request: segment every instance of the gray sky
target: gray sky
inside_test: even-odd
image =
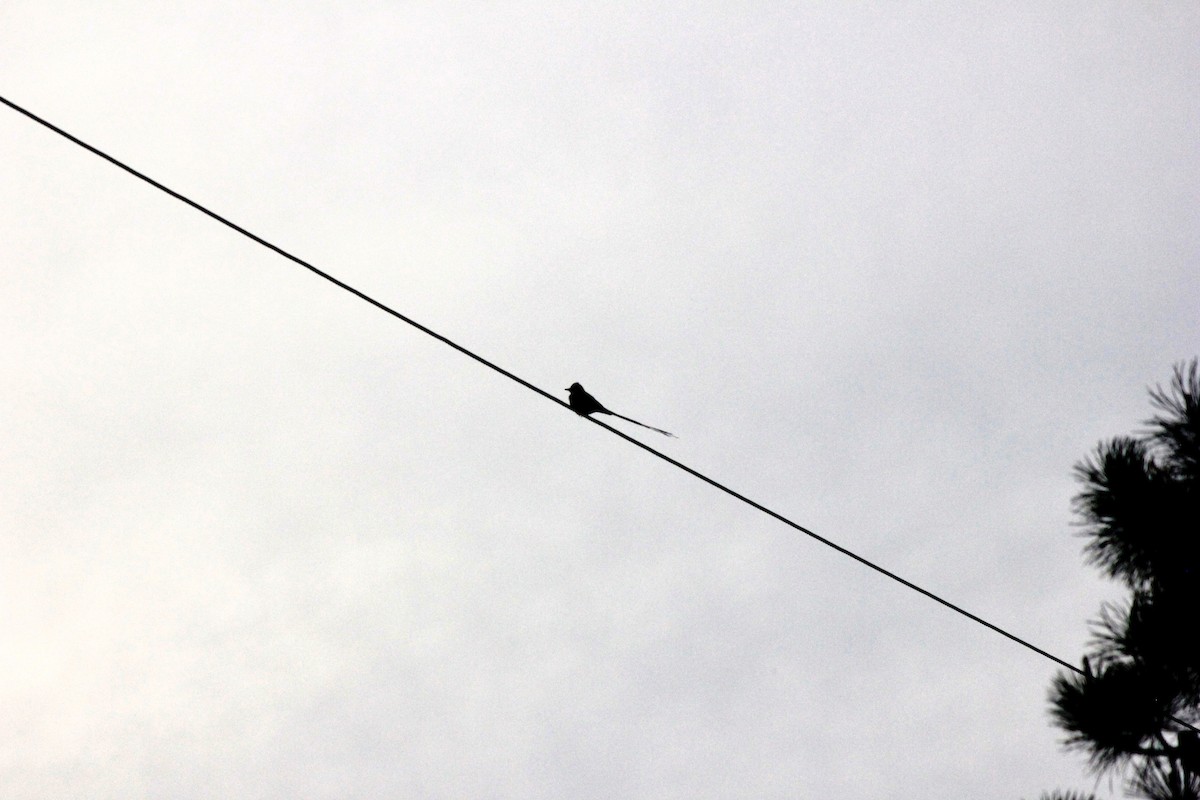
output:
[[[549,391],[580,381],[612,409],[679,434],[677,441],[626,425],[634,436],[1056,654],[1078,658],[1090,616],[1117,591],[1083,566],[1070,520],[1071,466],[1102,438],[1134,430],[1150,411],[1144,390],[1200,350],[1200,48],[1200,5],[1185,2],[702,4],[68,2],[8,0],[0,8],[0,93]],[[143,184],[8,109],[0,109],[0,437],[0,794],[7,798],[1031,798],[1050,788],[1092,788],[1081,759],[1061,751],[1044,709],[1053,664],[895,584],[573,416]]]

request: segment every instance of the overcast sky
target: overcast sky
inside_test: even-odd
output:
[[[1070,511],[1072,465],[1104,438],[1136,430],[1151,411],[1145,390],[1200,349],[1200,5],[1193,2],[636,3],[202,2],[7,0],[0,6],[0,94],[560,397],[577,380],[612,409],[679,434],[674,440],[614,420],[637,438],[1047,650],[1075,662],[1100,603],[1120,593],[1083,565]],[[1053,664],[742,504],[487,369],[137,180],[7,108],[0,111],[0,793],[6,798],[759,798],[1019,800],[1056,787],[1093,789],[1082,758],[1061,750],[1045,709]]]

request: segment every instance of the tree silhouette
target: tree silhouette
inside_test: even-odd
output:
[[[1178,722],[1200,723],[1200,369],[1196,360],[1176,366],[1170,386],[1149,392],[1157,412],[1143,433],[1102,442],[1093,454],[1075,467],[1083,487],[1074,504],[1082,520],[1086,559],[1109,577],[1124,583],[1131,593],[1125,602],[1105,604],[1092,624],[1093,636],[1082,674],[1060,671],[1051,682],[1050,699],[1053,723],[1065,731],[1064,746],[1087,753],[1092,771],[1125,775],[1129,794],[1154,800],[1200,800],[1200,738]]]
[[[1070,791],[1056,791],[1044,793],[1040,796],[1039,800],[1096,800],[1095,794],[1086,794]]]

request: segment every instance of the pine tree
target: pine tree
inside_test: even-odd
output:
[[[1093,638],[1082,674],[1061,672],[1053,679],[1050,696],[1053,723],[1066,732],[1065,746],[1086,752],[1094,772],[1124,774],[1130,794],[1155,800],[1200,800],[1200,737],[1181,723],[1200,724],[1200,370],[1196,360],[1176,366],[1170,386],[1151,390],[1151,401],[1157,412],[1143,433],[1102,442],[1093,454],[1075,467],[1083,488],[1074,503],[1084,525],[1086,559],[1109,577],[1125,584],[1130,594],[1125,602],[1105,604],[1093,624]]]

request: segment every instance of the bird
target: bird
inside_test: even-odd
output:
[[[619,414],[608,409],[582,387],[581,383],[575,382],[567,390],[569,394],[569,407],[581,416],[588,416],[592,414],[606,414],[614,416],[642,427],[650,429],[672,438],[678,438],[673,434],[664,430],[650,426]]]

